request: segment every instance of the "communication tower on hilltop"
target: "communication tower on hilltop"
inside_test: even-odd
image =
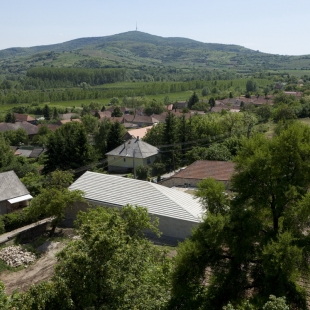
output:
[[[137,25],[137,21],[136,24],[136,32],[138,30]]]

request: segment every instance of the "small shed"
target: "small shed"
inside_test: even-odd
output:
[[[0,173],[0,214],[6,214],[17,210],[27,206],[32,197],[27,189],[19,179],[17,175],[16,175],[14,171],[9,171],[7,172]]]

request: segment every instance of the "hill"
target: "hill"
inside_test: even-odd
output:
[[[45,66],[58,67],[71,67],[94,68],[106,67],[115,68],[161,67],[185,70],[211,70],[215,69],[232,70],[242,73],[249,73],[264,70],[310,70],[310,55],[300,56],[287,56],[262,53],[241,46],[211,43],[204,43],[184,38],[166,38],[137,31],[130,31],[110,36],[83,38],[57,44],[24,48],[11,48],[0,51],[0,69],[3,74],[25,73],[29,68]]]

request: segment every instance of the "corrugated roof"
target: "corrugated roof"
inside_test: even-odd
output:
[[[155,147],[139,139],[134,138],[124,142],[124,143],[113,150],[105,154],[105,155],[134,157],[133,156],[134,151],[135,149],[135,157],[138,158],[145,158],[158,154],[159,152],[158,148]]]
[[[127,204],[142,206],[147,208],[150,214],[179,219],[192,222],[200,222],[203,212],[201,204],[191,195],[150,182],[143,181],[110,175],[91,172],[87,171],[68,188],[74,190],[78,189],[83,191],[85,199],[94,203],[112,205],[121,207]]]
[[[0,201],[2,201],[29,194],[29,192],[27,189],[19,179],[17,175],[16,175],[14,171],[10,171],[6,172],[0,173]]]
[[[234,162],[216,161],[199,160],[190,165],[183,170],[171,177],[172,178],[196,179],[204,179],[208,177],[211,177],[219,181],[228,181],[231,177],[234,172]]]

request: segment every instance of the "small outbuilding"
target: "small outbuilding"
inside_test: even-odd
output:
[[[17,175],[16,175],[14,171],[9,171],[0,173],[0,214],[6,214],[17,210],[27,206],[32,197],[27,189],[19,179]]]
[[[174,238],[181,240],[191,235],[191,230],[202,221],[203,211],[200,202],[191,195],[180,191],[162,186],[154,183],[127,178],[111,175],[96,173],[87,171],[68,188],[71,190],[79,190],[83,191],[85,200],[93,206],[122,207],[127,204],[145,207],[150,215],[159,218],[159,228],[164,237]],[[65,222],[68,225],[72,225],[78,211],[81,210],[85,211],[89,207],[86,203],[80,202],[75,204],[73,208],[67,212]]]

